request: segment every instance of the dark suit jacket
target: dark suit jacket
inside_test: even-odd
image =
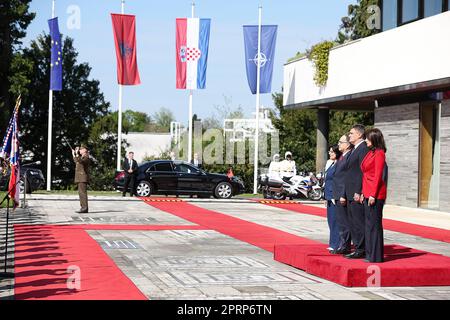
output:
[[[350,152],[349,152],[344,155],[336,162],[335,167],[335,171],[332,182],[333,199],[338,200],[342,197],[342,198],[346,198],[345,193],[345,181],[347,170],[347,159],[350,154]]]
[[[353,201],[354,195],[355,193],[360,194],[362,193],[362,182],[363,176],[361,168],[361,164],[368,152],[369,151],[366,142],[362,142],[358,147],[351,152],[347,159],[347,170],[345,180],[345,187],[346,197],[348,201]]]
[[[126,175],[129,175],[128,170],[130,169],[134,170],[133,171],[133,175],[137,173],[138,165],[136,161],[136,160],[133,159],[132,162],[131,169],[129,164],[129,159],[125,159],[123,163],[123,168],[125,172]]]
[[[333,164],[333,165],[329,167],[325,173],[325,188],[324,197],[326,200],[330,200],[334,199],[333,196],[333,180],[335,173],[337,161]]]

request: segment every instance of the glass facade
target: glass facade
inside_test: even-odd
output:
[[[425,18],[439,14],[446,11],[450,10],[450,0],[381,0],[382,4],[382,31],[385,31],[419,19]]]
[[[398,14],[397,5],[397,0],[384,0],[383,3],[383,9],[382,7],[383,17],[382,30],[385,31],[397,27],[397,12]]]
[[[408,0],[406,1],[402,1],[402,14],[401,21],[402,23],[406,23],[415,20],[419,18],[419,0]]]
[[[424,0],[424,17],[429,17],[438,14],[442,12],[443,4],[443,0]]]

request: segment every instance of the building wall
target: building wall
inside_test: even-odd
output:
[[[386,156],[389,169],[388,192],[387,204],[391,204],[417,208],[418,200],[419,144],[419,122],[420,110],[418,102],[413,104],[386,107],[375,109],[375,127],[379,128],[383,133],[387,144],[387,152]],[[450,122],[447,128],[450,134]],[[442,152],[443,156],[447,153]]]
[[[158,157],[162,153],[170,150],[171,144],[171,135],[162,133],[129,133],[122,136],[124,140],[126,140],[129,145],[126,149],[126,152],[133,151],[135,160],[139,163],[143,161],[145,157],[150,156]]]
[[[450,135],[450,100],[446,100],[442,102],[440,130],[441,137],[440,141],[441,149],[440,174],[440,210],[445,211],[450,211],[450,197],[449,199],[450,191]]]

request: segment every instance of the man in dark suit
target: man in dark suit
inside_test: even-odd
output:
[[[339,232],[340,240],[339,245],[335,250],[330,253],[335,254],[349,254],[351,247],[351,232],[348,214],[348,208],[346,204],[345,185],[345,181],[347,170],[347,159],[353,147],[353,146],[349,141],[349,136],[348,134],[341,137],[338,143],[339,149],[342,153],[342,155],[337,161],[335,167],[335,171],[332,182],[333,198],[336,204],[336,218],[339,228]]]
[[[352,127],[349,134],[350,143],[353,145],[353,149],[347,158],[347,162],[345,180],[345,192],[346,204],[348,207],[348,214],[351,227],[351,235],[353,243],[355,247],[355,252],[344,257],[351,259],[361,259],[365,258],[365,222],[364,207],[360,200],[362,191],[362,175],[361,164],[368,152],[368,148],[365,141],[365,127],[359,124]]]
[[[192,162],[191,160],[191,164],[192,164],[199,169],[202,169],[203,166],[202,165],[201,161],[200,161],[197,153],[194,153],[194,156]]]
[[[135,191],[135,180],[138,168],[138,164],[137,163],[135,159],[134,161],[134,152],[129,151],[131,152],[128,153],[128,158],[124,161],[123,165],[123,169],[125,173],[125,182],[123,190],[122,196],[125,197],[129,186],[130,186],[130,196],[133,196]]]

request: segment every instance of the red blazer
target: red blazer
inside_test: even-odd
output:
[[[382,178],[385,165],[385,152],[379,148],[374,151],[369,151],[366,156],[363,160],[361,164],[361,169],[363,174],[362,189],[362,193],[365,198],[373,197],[380,200],[385,200],[387,191],[386,189],[386,185]]]

